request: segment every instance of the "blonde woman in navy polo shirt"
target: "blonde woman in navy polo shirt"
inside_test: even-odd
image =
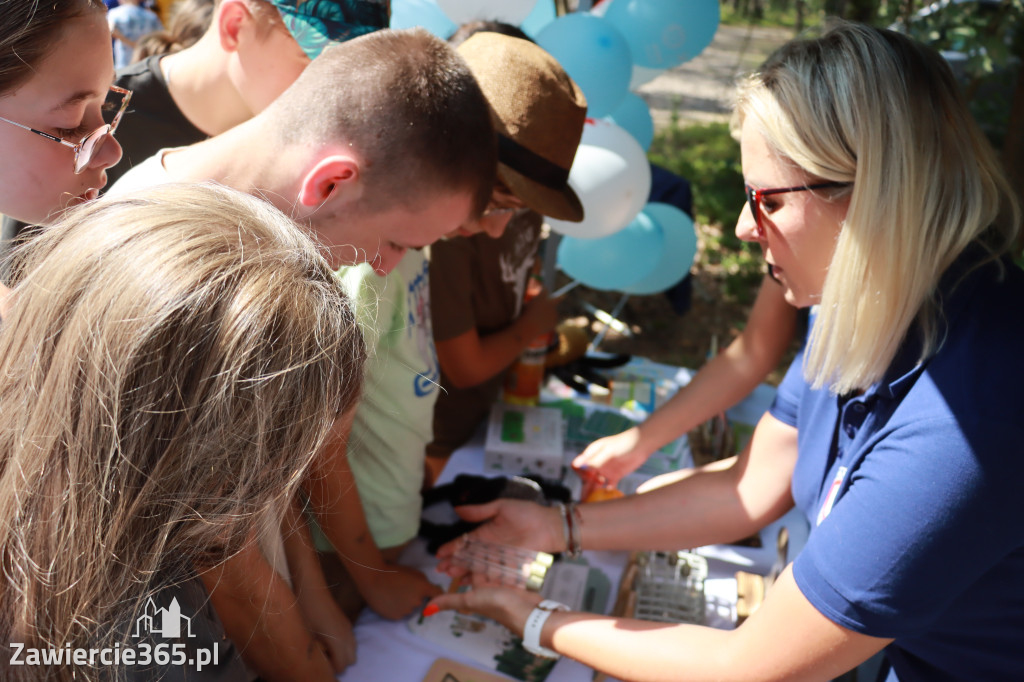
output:
[[[1024,468],[1024,359],[1022,355],[1024,274],[1005,259],[1018,229],[1019,211],[991,150],[971,118],[947,66],[936,53],[892,32],[843,22],[817,40],[790,42],[741,86],[737,112],[748,201],[735,228],[741,238],[759,243],[790,304],[816,308],[806,352],[796,359],[747,449],[726,466],[686,471],[647,493],[569,510],[575,537],[567,539],[561,511],[509,500],[462,510],[467,519],[490,520],[474,536],[556,552],[578,544],[587,549],[668,549],[734,540],[749,535],[797,505],[813,526],[807,546],[775,584],[759,611],[734,631],[629,621],[538,607],[538,596],[488,586],[436,598],[428,608],[467,608],[489,614],[523,635],[529,648],[563,654],[627,680],[831,679],[885,649],[887,680],[1019,680],[1024,672]]]

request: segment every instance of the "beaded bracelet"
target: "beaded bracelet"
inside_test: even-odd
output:
[[[566,551],[569,551],[571,544],[571,537],[567,510],[566,505],[560,502],[555,502],[555,504],[559,510],[561,521],[562,521],[563,537],[565,541]]]

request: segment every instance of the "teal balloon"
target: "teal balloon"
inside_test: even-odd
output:
[[[622,292],[638,295],[656,294],[670,288],[679,282],[689,273],[697,254],[697,235],[693,221],[688,215],[676,207],[666,203],[648,203],[640,213],[659,225],[663,234],[663,242],[658,261],[647,275],[623,288]]]
[[[632,75],[632,60],[629,46],[622,34],[609,22],[599,17],[584,13],[573,13],[556,19],[544,27],[537,36],[537,43],[557,59],[560,64],[581,89],[588,102],[588,117],[599,118],[609,115],[621,102],[627,93]]]
[[[532,11],[520,25],[520,29],[532,38],[536,40],[538,34],[543,28],[556,19],[556,13],[553,0],[537,0]]]
[[[650,148],[654,136],[654,125],[649,106],[639,95],[628,92],[622,102],[607,118],[611,121],[631,134],[645,151]]]
[[[395,29],[406,29],[416,27],[421,27],[443,40],[447,40],[455,31],[457,27],[440,8],[434,0],[392,0],[390,28]]]
[[[663,237],[661,228],[648,216],[641,213],[623,229],[608,236],[597,239],[582,239],[566,236],[561,239],[557,254],[558,265],[567,275],[589,287],[601,290],[623,290],[633,283],[647,277],[658,263],[662,249]]]
[[[711,42],[717,30],[720,19],[719,0],[613,0],[603,16],[625,36],[631,50],[634,63],[644,67],[663,69],[674,67],[699,55]]]

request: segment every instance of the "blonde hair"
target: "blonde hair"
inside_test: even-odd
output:
[[[918,324],[924,340],[921,360],[930,355],[941,341],[936,295],[940,276],[973,241],[983,245],[991,261],[1010,249],[1019,224],[1019,208],[994,154],[966,108],[948,66],[936,52],[894,32],[840,21],[818,39],[793,41],[769,58],[762,68],[739,86],[736,121],[753,123],[773,150],[806,172],[809,180],[849,182],[849,208],[830,264],[805,361],[804,376],[817,388],[827,385],[839,395],[865,388],[881,379],[911,327]]]
[[[193,565],[210,566],[238,550],[258,530],[275,525],[338,416],[356,402],[361,388],[364,347],[344,290],[308,236],[268,203],[222,187],[169,185],[76,208],[17,253],[15,303],[0,332],[0,403],[5,411],[0,434],[0,551],[3,564],[0,605],[3,641],[36,646],[112,646],[151,595],[192,575]],[[51,670],[56,679],[72,679],[75,670]],[[76,670],[88,680],[97,671]]]

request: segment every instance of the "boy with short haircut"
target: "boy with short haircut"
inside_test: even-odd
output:
[[[326,49],[277,100],[255,117],[215,137],[187,147],[162,150],[121,177],[112,192],[176,181],[213,180],[260,195],[315,232],[334,267],[369,261],[382,274],[395,267],[407,248],[420,248],[453,231],[485,208],[493,181],[496,152],[486,101],[463,61],[449,47],[423,30],[379,31]]]
[[[387,278],[375,277],[367,265],[344,269],[343,279],[354,301],[360,326],[369,349],[363,399],[357,407],[348,456],[374,539],[387,555],[396,556],[417,533],[422,503],[425,447],[432,441],[435,403],[444,399],[432,325],[437,319],[468,318],[470,328],[478,306],[500,299],[489,314],[503,316],[503,327],[517,319],[525,279],[540,239],[540,212],[570,220],[582,219],[582,207],[566,181],[583,128],[586,109],[584,96],[551,55],[528,41],[489,32],[475,35],[458,48],[491,104],[493,123],[505,139],[499,147],[499,171],[515,189],[495,183],[486,215],[463,223],[457,237],[432,244],[429,264],[425,253],[410,251]],[[532,328],[510,344],[507,359],[496,362],[503,369],[532,338]],[[539,323],[536,334],[555,326],[554,303],[546,300],[551,324]],[[436,272],[434,258],[440,253],[453,273]],[[440,296],[435,295],[435,279],[441,285]],[[522,218],[510,222],[513,213]]]
[[[333,267],[367,261],[378,274],[390,271],[408,248],[425,246],[481,213],[488,200],[496,168],[496,151],[487,102],[464,62],[447,45],[422,30],[396,31],[384,30],[328,48],[307,67],[292,86],[260,114],[222,134],[189,147],[163,150],[126,173],[111,191],[116,193],[166,182],[216,181],[260,196],[286,212],[318,237]],[[334,441],[317,458],[305,492],[328,539],[336,547],[362,596],[377,613],[393,619],[407,614],[438,590],[418,571],[386,562],[370,536],[345,454],[351,415],[341,416]],[[267,680],[276,678],[259,664],[274,668],[282,680],[290,677],[274,649],[276,617],[269,622],[253,604],[285,602],[286,586],[259,557],[250,556],[204,577],[219,612],[224,605],[226,629],[246,649],[242,652]]]

